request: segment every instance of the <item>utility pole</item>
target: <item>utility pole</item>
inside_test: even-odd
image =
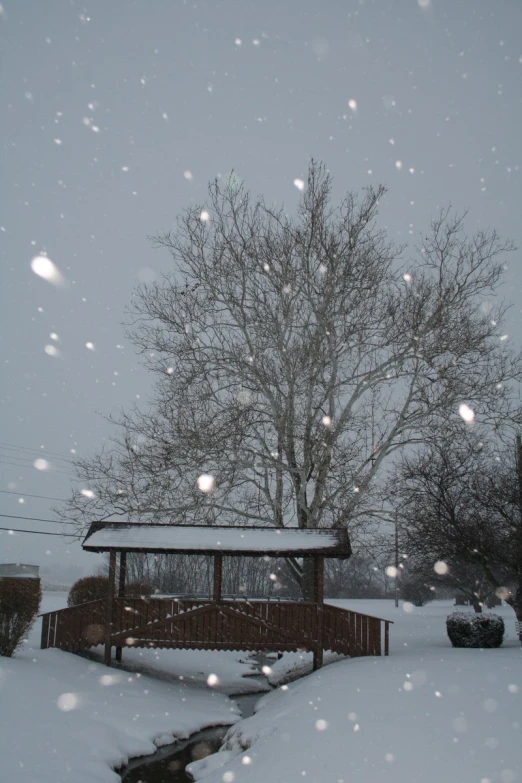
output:
[[[521,568],[520,563],[522,563],[522,439],[520,433],[516,437],[516,466],[518,489],[517,495],[518,495],[519,516],[517,534],[518,564],[518,568]],[[516,627],[519,639],[522,645],[522,621],[517,619]]]
[[[398,516],[396,512],[394,521],[395,523],[395,607],[398,608],[399,604],[399,546],[398,523]]]

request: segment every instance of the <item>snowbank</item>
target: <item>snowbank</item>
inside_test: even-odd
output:
[[[515,636],[512,611],[506,607],[498,611],[506,620],[507,632],[504,647],[495,650],[453,649],[445,633],[445,619],[451,610],[451,602],[437,602],[419,609],[409,606],[395,610],[391,602],[335,601],[339,605],[392,619],[390,658],[345,659],[267,695],[258,703],[256,714],[229,729],[224,748],[227,752],[225,765],[217,769],[211,757],[196,772],[203,783],[221,783],[225,780],[247,783],[264,783],[268,780],[290,783],[307,781],[341,783],[401,783],[405,781],[477,783],[514,783],[521,780],[520,745],[522,740],[521,697],[522,691],[521,650]]]
[[[115,783],[121,779],[113,770],[124,765],[130,757],[151,754],[160,746],[188,736],[210,725],[230,725],[240,718],[239,710],[229,698],[206,685],[208,673],[217,674],[222,687],[231,685],[231,693],[243,674],[252,672],[251,664],[237,663],[237,654],[207,654],[191,659],[184,651],[161,651],[161,659],[167,670],[164,676],[173,679],[173,672],[188,674],[190,679],[167,682],[141,674],[108,668],[96,662],[61,651],[39,649],[39,622],[22,650],[12,659],[0,658],[0,717],[1,733],[0,780],[12,783]],[[43,611],[59,608],[65,604],[66,595],[45,595]],[[256,683],[246,680],[249,690],[256,689]],[[178,663],[171,662],[181,652]]]

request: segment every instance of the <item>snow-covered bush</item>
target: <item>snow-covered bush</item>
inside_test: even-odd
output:
[[[91,601],[105,599],[107,596],[109,588],[109,580],[106,576],[94,575],[81,578],[74,583],[70,590],[67,603],[69,607]],[[145,583],[139,582],[135,582],[125,586],[125,595],[130,597],[149,596],[152,591],[150,586]]]
[[[475,614],[460,612],[455,612],[448,616],[446,622],[448,637],[454,647],[493,648],[501,646],[505,628],[503,619],[499,616],[491,613]]]
[[[401,598],[405,601],[409,602],[418,607],[422,606],[434,599],[434,591],[419,578],[412,577],[403,582],[400,589]]]
[[[0,655],[11,657],[28,633],[34,621],[39,610],[42,595],[39,579],[17,578],[0,578]]]

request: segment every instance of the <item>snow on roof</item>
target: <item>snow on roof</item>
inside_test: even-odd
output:
[[[349,557],[351,550],[346,530],[327,530],[323,529],[303,530],[292,528],[283,529],[210,526],[187,526],[160,524],[93,523],[83,543],[83,549],[90,551],[129,550],[147,552],[168,552],[191,554],[221,552],[225,554],[281,554],[298,556],[306,554],[322,554],[332,557]]]

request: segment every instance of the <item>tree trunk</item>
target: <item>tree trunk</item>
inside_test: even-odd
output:
[[[314,601],[314,559],[309,557],[303,559],[303,564],[301,582],[301,586],[302,596],[305,601]]]

